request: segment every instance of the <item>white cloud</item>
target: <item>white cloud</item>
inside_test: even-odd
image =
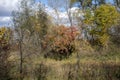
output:
[[[5,22],[6,20],[6,22],[10,21],[10,17],[0,17],[0,22]]]
[[[12,11],[17,9],[17,4],[18,6],[17,2],[18,4],[19,0],[0,0],[0,26],[8,26],[11,22],[11,13]]]
[[[66,25],[70,25],[70,22],[68,16],[67,11],[62,12],[60,11],[56,12],[58,13],[56,14],[55,10],[49,7],[46,7],[46,12],[51,16],[52,16],[54,22],[57,23],[64,25],[62,24]],[[74,19],[78,17],[81,18],[82,18],[84,14],[78,7],[73,7],[67,10],[71,13],[71,15],[73,24],[77,25],[78,24],[76,20]],[[59,19],[58,21],[57,14],[59,15]]]
[[[11,21],[10,17],[11,19],[10,15],[11,17],[11,12],[14,10],[16,10],[19,3],[17,3],[21,0],[0,0],[0,26],[3,25],[5,25],[11,22]],[[58,11],[59,16],[60,20],[60,21],[57,20],[57,16],[55,10],[54,10],[48,6],[47,7],[46,9],[45,9],[48,14],[53,17],[54,21],[57,21],[61,23],[62,24],[68,24],[69,22],[68,16],[66,11],[62,12]],[[70,11],[74,14],[75,14],[74,11],[75,13],[78,9],[79,11],[79,8],[75,7],[72,8],[68,10]]]
[[[0,0],[0,16],[10,16],[11,12],[17,8],[18,7],[16,7],[19,0]]]
[[[0,26],[6,26],[10,25],[11,21],[11,17],[0,17]]]
[[[11,10],[15,9],[17,4],[19,0],[0,0],[0,6],[1,6],[8,10]]]

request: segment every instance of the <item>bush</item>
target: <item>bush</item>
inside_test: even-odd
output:
[[[0,80],[10,80],[10,73],[9,75],[10,70],[10,66],[11,66],[9,61],[8,60],[9,54],[10,54],[9,50],[10,46],[9,44],[10,38],[10,34],[9,29],[3,27],[1,28],[0,29]]]
[[[50,51],[46,54],[45,53],[45,57],[47,57],[51,55],[51,57],[53,57],[57,59],[60,59],[61,61],[61,59],[69,57],[75,50],[76,49],[75,44],[75,43],[77,39],[76,39],[78,34],[78,30],[74,27],[69,27],[61,26],[57,26],[59,27],[55,27],[55,29],[53,29],[52,33],[47,34],[44,43],[43,41],[44,47],[48,49],[49,47]]]

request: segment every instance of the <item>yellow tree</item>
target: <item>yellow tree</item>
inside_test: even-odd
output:
[[[117,24],[119,17],[120,14],[119,14],[117,10],[114,6],[110,5],[106,4],[108,5],[102,5],[99,7],[94,11],[89,11],[86,13],[84,22],[92,27],[91,28],[89,31],[89,32],[92,37],[92,44],[97,45],[103,46],[107,45],[107,41],[109,40],[109,36],[108,32],[109,28],[110,28],[115,25]]]
[[[9,44],[10,36],[10,32],[7,28],[3,27],[1,28],[0,29],[0,47],[1,49],[5,47]]]

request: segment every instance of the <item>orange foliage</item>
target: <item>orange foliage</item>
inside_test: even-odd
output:
[[[44,42],[43,42],[45,49],[47,47],[52,49],[50,50],[54,53],[61,55],[65,57],[68,57],[75,49],[74,41],[75,41],[79,33],[76,27],[68,27],[62,26],[59,26],[55,27],[53,31],[52,32],[52,33],[47,34]]]

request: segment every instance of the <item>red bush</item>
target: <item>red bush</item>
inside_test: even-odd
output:
[[[72,27],[58,26],[59,27],[55,27],[52,32],[52,33],[47,34],[44,42],[43,43],[45,48],[48,48],[46,47],[50,48],[51,52],[54,53],[55,53],[54,56],[57,55],[55,56],[63,57],[67,57],[75,50],[75,46],[74,41],[76,40],[78,33],[78,31],[76,27]]]

